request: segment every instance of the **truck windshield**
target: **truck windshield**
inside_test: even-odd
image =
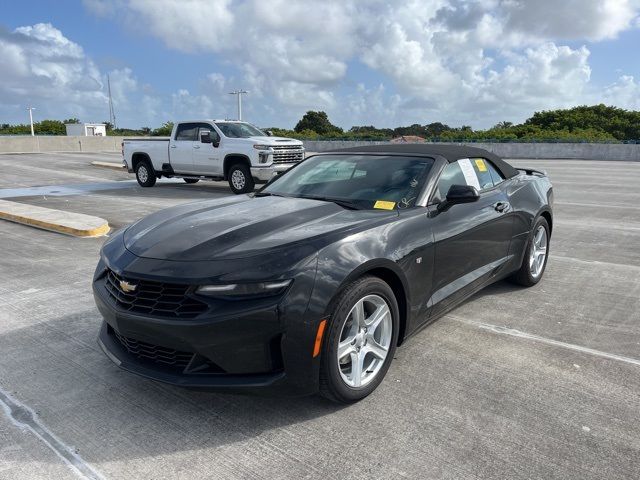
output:
[[[256,127],[248,123],[238,122],[216,122],[216,125],[227,138],[246,138],[254,136],[267,136],[265,133]]]
[[[339,204],[347,202],[355,208],[362,209],[382,209],[393,210],[413,207],[422,189],[434,161],[430,158],[405,156],[337,154],[333,155],[320,155],[311,157],[276,179],[256,195],[276,195],[332,201]]]

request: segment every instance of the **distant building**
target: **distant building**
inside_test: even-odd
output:
[[[102,123],[75,123],[71,124],[65,124],[66,128],[66,132],[67,136],[106,136],[106,124]]]
[[[412,135],[405,135],[407,136],[402,136],[394,138],[389,142],[393,143],[424,143],[425,139],[421,137]]]

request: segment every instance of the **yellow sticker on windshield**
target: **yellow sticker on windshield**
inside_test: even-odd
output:
[[[475,163],[477,167],[480,172],[486,172],[487,170],[487,168],[485,162],[481,159],[475,159]]]
[[[396,204],[395,202],[379,200],[375,202],[374,207],[376,209],[378,209],[393,210]]]

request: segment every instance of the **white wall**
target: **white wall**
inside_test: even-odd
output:
[[[84,130],[84,124],[65,124],[67,136],[83,136],[85,135]]]
[[[584,159],[607,160],[640,161],[640,144],[577,143],[480,143],[471,142],[469,143],[451,143],[451,144],[472,146],[486,149],[504,158],[547,159]],[[320,152],[334,149],[383,144],[389,142],[377,141],[320,141],[304,140],[305,149],[309,152]]]
[[[84,123],[78,124],[65,124],[66,128],[67,136],[106,136],[106,124]]]

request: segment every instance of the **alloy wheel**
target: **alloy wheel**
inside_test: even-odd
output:
[[[544,266],[548,248],[548,244],[547,231],[543,225],[539,225],[532,239],[532,242],[530,250],[529,264],[530,272],[533,278],[537,279],[541,274]]]
[[[350,311],[341,332],[337,353],[338,366],[342,380],[349,386],[357,388],[367,385],[377,376],[385,362],[391,343],[393,331],[393,324],[391,311],[386,301],[380,295],[367,295],[357,301]]]

